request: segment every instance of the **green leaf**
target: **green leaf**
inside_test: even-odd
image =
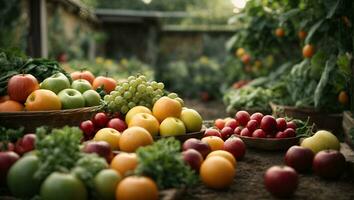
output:
[[[327,20],[328,19],[332,18],[336,11],[340,2],[340,0],[337,0],[334,4],[330,6],[331,9],[329,10],[326,16]],[[329,2],[333,3],[333,2],[332,0]]]
[[[312,38],[316,32],[325,21],[324,19],[323,19],[319,21],[313,25],[310,29],[306,38],[305,43],[308,44],[310,43]]]
[[[325,93],[325,89],[327,85],[329,82],[330,75],[335,68],[336,64],[336,58],[335,56],[331,56],[329,60],[326,63],[326,65],[321,77],[321,78],[317,86],[315,91],[314,100],[315,108],[318,109],[322,106],[323,100],[323,98],[326,98],[324,94]]]

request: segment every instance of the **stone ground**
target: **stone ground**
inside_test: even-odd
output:
[[[195,188],[189,189],[178,199],[189,200],[209,200],[254,199],[275,199],[265,190],[263,183],[263,177],[265,170],[274,165],[279,165],[283,164],[285,151],[267,151],[248,148],[244,159],[238,162],[237,173],[233,183],[229,189],[220,191],[209,189],[201,184]],[[329,199],[344,200],[354,199],[354,154],[348,145],[343,143],[341,151],[345,155],[348,162],[348,169],[340,179],[331,181],[320,178],[311,173],[305,174],[300,174],[299,186],[292,199],[331,200]],[[215,102],[201,103],[195,100],[191,101],[187,100],[186,105],[195,109],[206,119],[210,120],[213,119],[227,116],[225,112],[225,107],[219,102]]]

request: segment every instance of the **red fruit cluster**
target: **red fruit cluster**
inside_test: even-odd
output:
[[[83,132],[85,137],[85,139],[91,139],[99,129],[107,127],[112,128],[120,132],[123,132],[127,127],[127,125],[124,120],[121,116],[115,114],[111,116],[103,112],[98,112],[100,113],[96,113],[92,119],[81,122],[80,127],[80,128]]]
[[[281,138],[296,137],[296,124],[291,121],[287,122],[284,118],[279,118],[275,119],[272,115],[264,115],[258,112],[251,115],[246,111],[238,111],[236,114],[234,119],[226,119],[228,120],[219,119],[215,120],[215,127],[219,129],[221,134],[221,137],[225,140],[233,134],[250,137],[263,138]]]

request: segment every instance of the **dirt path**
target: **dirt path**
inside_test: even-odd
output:
[[[283,163],[284,152],[268,152],[251,149],[247,149],[246,157],[243,160],[238,162],[237,173],[232,186],[228,190],[218,191],[209,189],[202,185],[201,185],[194,189],[189,189],[182,199],[187,200],[223,200],[246,199],[275,199],[265,190],[263,183],[263,174],[268,168],[274,165],[278,165]],[[291,199],[328,200],[347,200],[354,199],[354,179],[347,174],[343,176],[338,180],[334,181],[330,181],[324,180],[310,173],[311,174],[300,174],[299,187]]]

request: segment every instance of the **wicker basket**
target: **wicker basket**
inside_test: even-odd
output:
[[[76,109],[61,110],[49,111],[39,111],[7,112],[0,112],[0,125],[9,128],[18,128],[22,126],[25,128],[25,132],[35,132],[36,128],[44,125],[55,128],[60,127],[67,125],[72,126],[78,126],[82,120],[86,120],[92,118],[95,113],[99,111],[103,107],[99,106],[92,107],[88,107]]]
[[[317,129],[323,129],[331,131],[335,134],[337,135],[341,135],[343,133],[342,122],[343,115],[340,113],[327,113],[315,111],[313,108],[299,108],[288,106],[281,105],[277,105],[273,103],[270,103],[273,113],[273,115],[280,117],[284,117],[285,116],[303,120],[307,120],[309,118],[310,122],[316,124]]]

